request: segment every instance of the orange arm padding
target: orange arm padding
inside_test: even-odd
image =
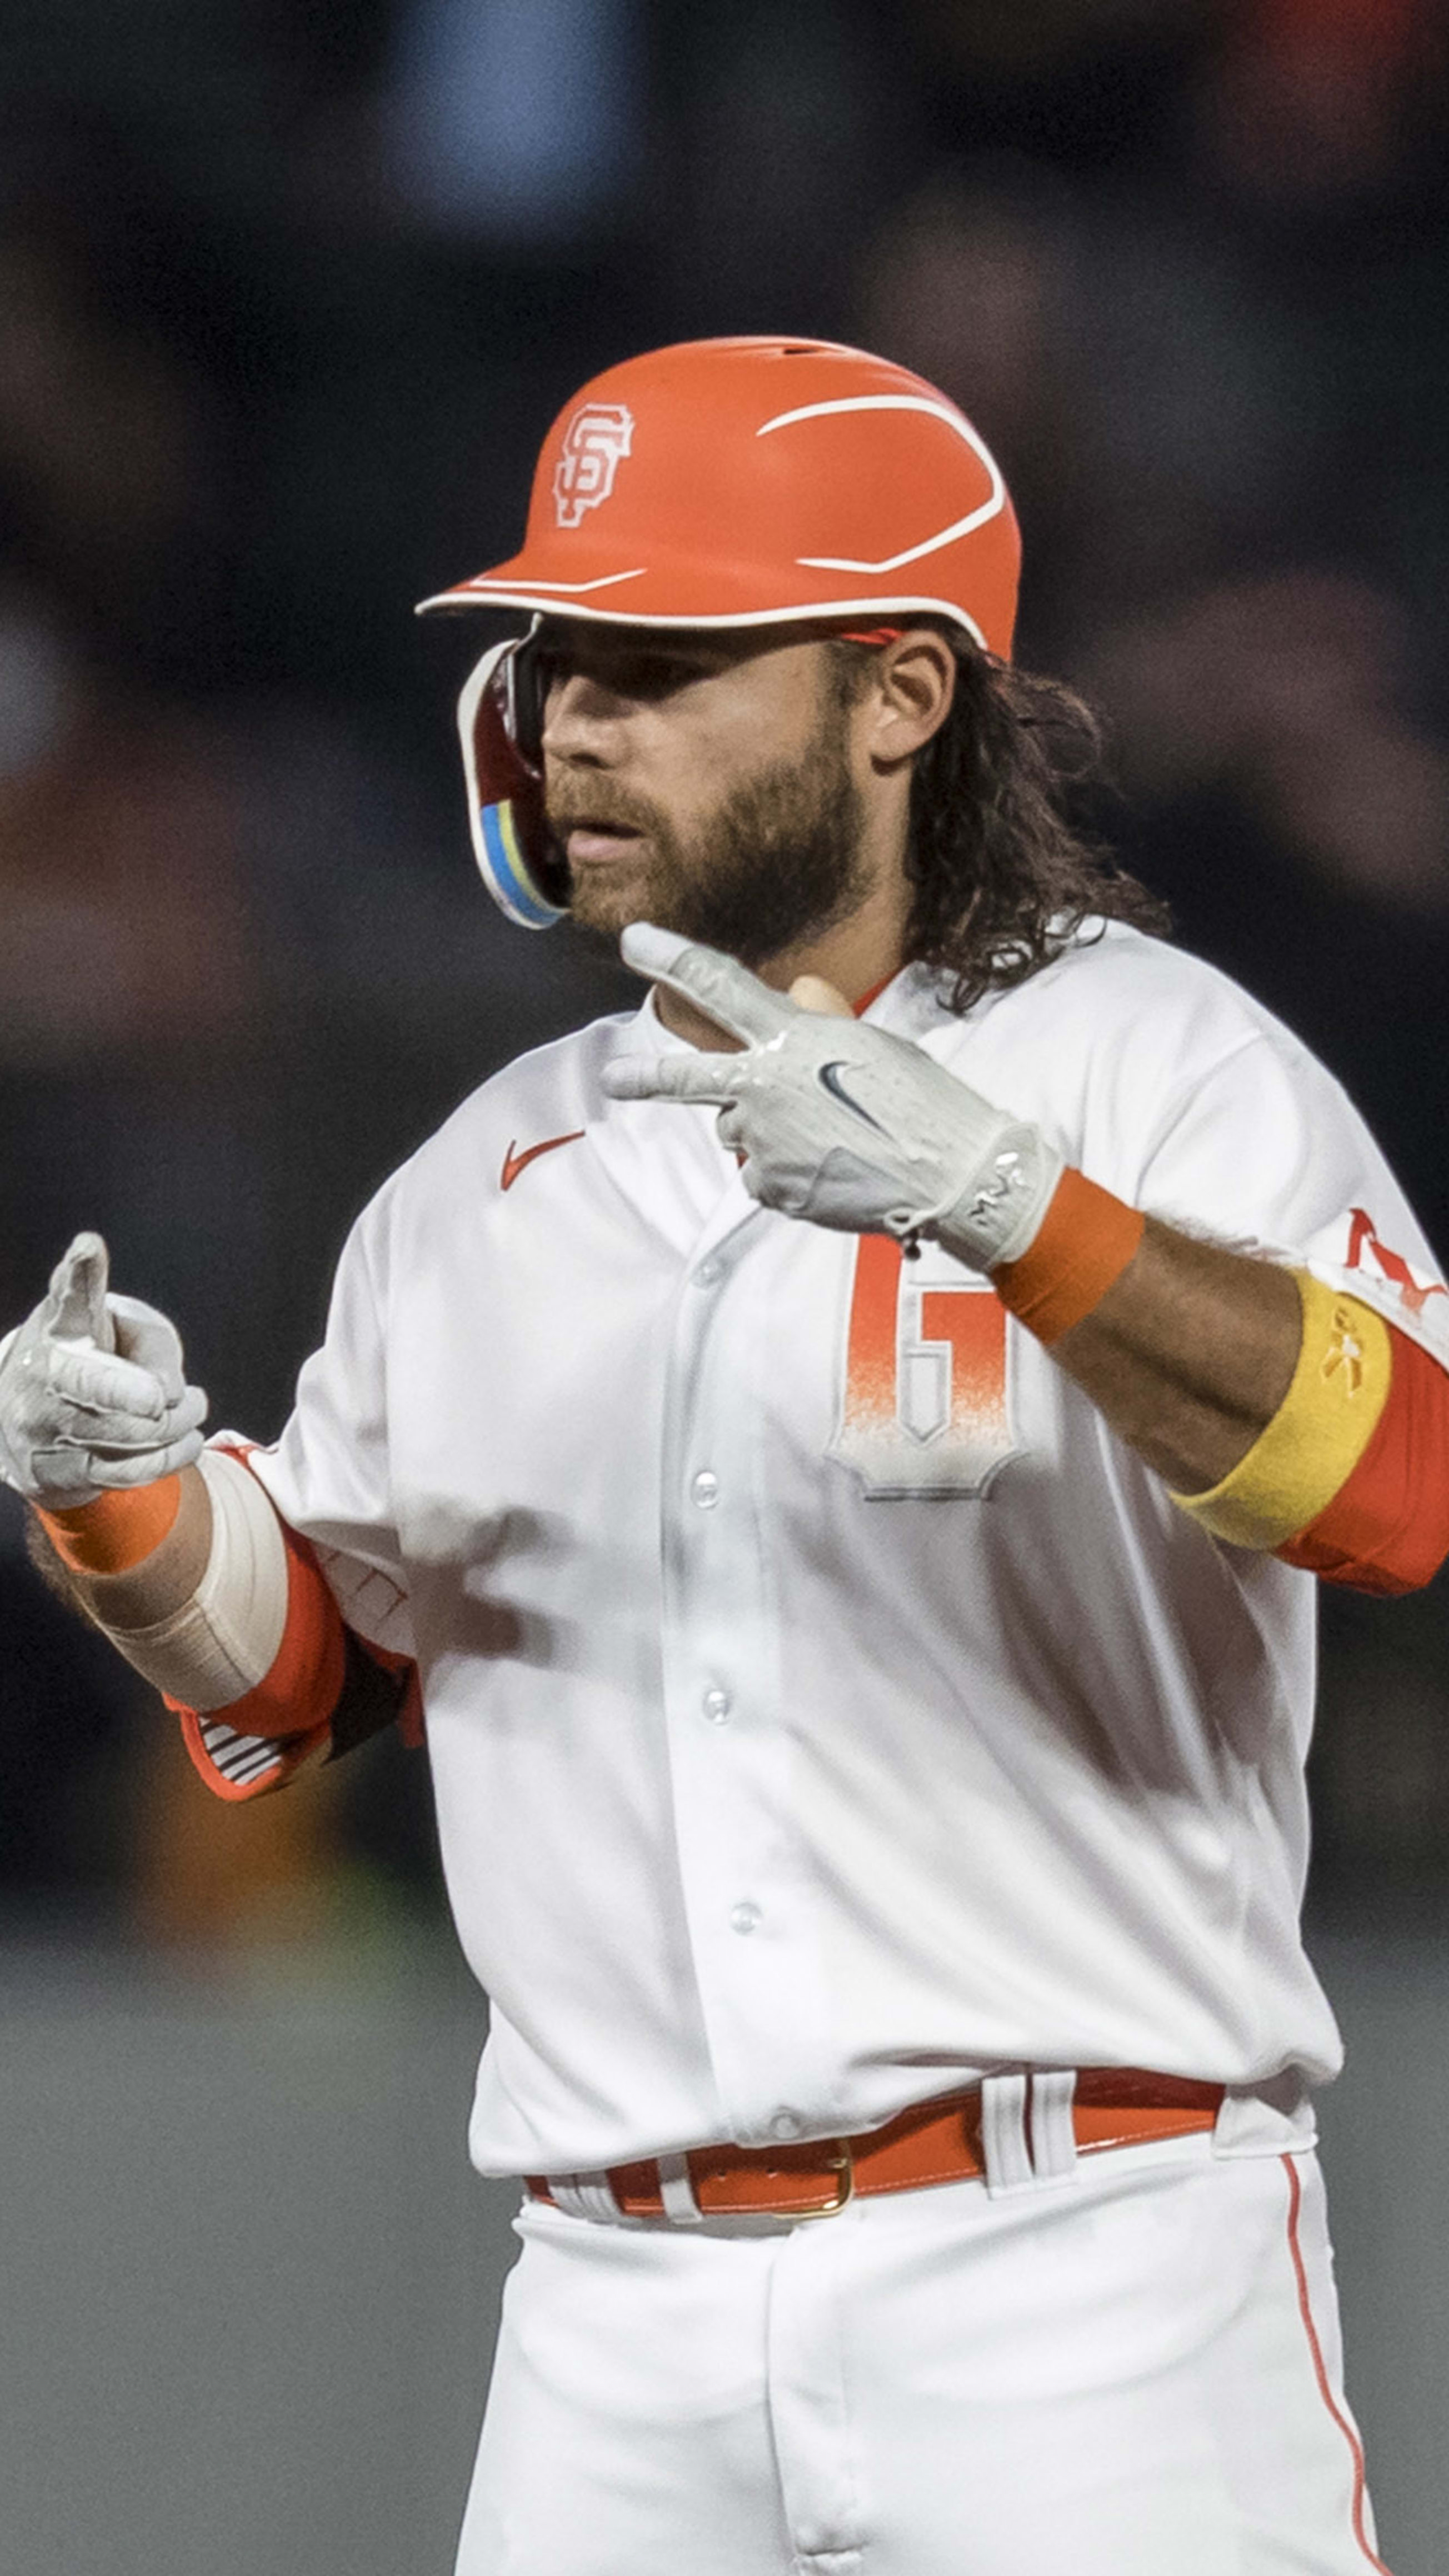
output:
[[[327,1723],[341,1690],[345,1668],[345,1631],[341,1614],[307,1542],[284,1523],[282,1529],[288,1560],[288,1603],[282,1641],[264,1679],[216,1714],[238,1733],[276,1738],[304,1735]],[[167,1696],[167,1705],[184,1714],[185,1704]]]
[[[417,1671],[412,1659],[366,1640],[348,1628],[309,1542],[282,1520],[288,1577],[288,1603],[282,1641],[270,1669],[253,1689],[222,1709],[202,1714],[168,1697],[168,1704],[180,1718],[185,1749],[209,1789],[226,1802],[241,1802],[277,1790],[309,1764],[338,1757],[394,1721],[410,1748],[424,1742],[422,1705]],[[378,1676],[396,1685],[379,1699]],[[238,1448],[227,1452],[245,1466],[248,1452]]]
[[[1389,1393],[1369,1444],[1336,1496],[1302,1531],[1274,1551],[1283,1561],[1329,1580],[1371,1593],[1400,1594],[1426,1585],[1449,1553],[1449,1373],[1416,1342],[1390,1327],[1393,1367]]]
[[[287,1556],[288,1600],[282,1640],[265,1677],[241,1698],[216,1711],[202,1714],[165,1694],[167,1703],[180,1718],[185,1749],[209,1789],[226,1802],[242,1802],[280,1787],[309,1761],[326,1757],[331,1748],[331,1718],[342,1691],[346,1668],[346,1633],[341,1614],[307,1541],[284,1522],[280,1523]],[[245,1453],[229,1452],[245,1465]]]
[[[288,1599],[284,1630],[276,1657],[262,1680],[222,1713],[240,1732],[281,1737],[306,1733],[328,1721],[341,1691],[345,1668],[345,1633],[341,1613],[308,1542],[285,1523],[281,1524],[288,1562]]]

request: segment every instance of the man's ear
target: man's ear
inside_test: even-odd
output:
[[[867,747],[873,760],[885,767],[915,756],[941,727],[953,705],[958,664],[949,642],[933,628],[913,626],[882,651],[867,694],[868,710]]]

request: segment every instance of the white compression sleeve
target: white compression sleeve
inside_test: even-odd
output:
[[[285,1628],[288,1599],[288,1564],[280,1519],[262,1487],[233,1456],[208,1449],[197,1462],[212,1501],[212,1542],[206,1568],[191,1598],[162,1620],[144,1628],[105,1628],[105,1634],[137,1671],[172,1698],[202,1713],[229,1707],[262,1680],[276,1658]]]

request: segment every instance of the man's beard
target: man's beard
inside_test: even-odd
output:
[[[652,804],[615,796],[596,779],[562,782],[549,794],[549,824],[562,843],[574,820],[584,815],[647,833],[650,848],[636,868],[625,861],[572,871],[571,919],[588,931],[615,938],[630,921],[643,919],[720,949],[754,968],[806,943],[850,915],[869,888],[863,852],[865,808],[849,767],[846,711],[831,705],[806,753],[762,770],[733,790],[714,814],[685,840]]]

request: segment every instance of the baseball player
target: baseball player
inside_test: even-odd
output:
[[[1381,2564],[1342,2373],[1311,2100],[1341,2051],[1300,1939],[1316,1578],[1393,1592],[1425,1581],[1449,1546],[1449,1299],[1391,1172],[1333,1079],[1244,992],[1165,942],[1143,891],[1095,863],[1060,817],[1052,743],[1071,706],[1009,665],[1019,546],[1002,474],[967,419],[930,385],[868,354],[819,343],[735,339],[652,352],[591,382],[548,434],[521,553],[425,605],[520,610],[532,623],[481,658],[459,709],[474,845],[487,885],[515,922],[619,932],[647,998],[498,1074],[381,1190],[343,1250],[329,1325],[276,1447],[212,1439],[170,1323],[106,1286],[104,1245],[80,1235],[0,1361],[4,1465],[74,1596],[179,1709],[192,1758],[223,1799],[254,1798],[396,1720],[427,1738],[452,1910],[493,2011],[470,2132],[479,2171],[524,2177],[514,2270],[457,2566],[464,2576],[1342,2576]]]

